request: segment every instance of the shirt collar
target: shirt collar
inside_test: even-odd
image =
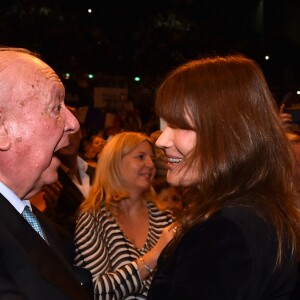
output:
[[[28,205],[30,208],[31,210],[31,205],[29,201],[30,200],[22,200],[10,189],[4,184],[1,181],[0,183],[0,192],[14,207],[20,214],[22,213],[26,205]]]
[[[88,167],[88,163],[85,161],[79,156],[78,155],[77,160],[79,168],[85,172],[87,171]]]

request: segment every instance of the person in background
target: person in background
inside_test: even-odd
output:
[[[295,127],[296,128],[293,123],[293,118],[291,114],[285,112],[284,109],[284,104],[281,104],[279,112],[279,116],[287,138],[290,143],[291,147],[294,157],[294,172],[293,177],[296,188],[297,187],[298,191],[300,191],[300,137],[300,131],[296,129],[295,131]]]
[[[300,190],[300,135],[293,133],[291,133],[287,132],[286,134],[289,141],[290,142],[292,151],[294,155],[294,175],[293,177],[295,185],[297,188],[299,192]]]
[[[69,145],[58,150],[56,155],[59,158],[61,163],[58,169],[58,182],[43,187],[41,192],[32,198],[31,200],[35,205],[37,202],[37,207],[47,215],[48,217],[68,231],[72,237],[74,236],[76,219],[76,212],[83,201],[88,196],[90,188],[95,172],[95,168],[83,160],[79,155],[79,149],[81,138],[81,132],[80,129],[73,133],[69,134]],[[68,109],[77,117],[76,109],[73,107],[68,106]]]
[[[91,166],[95,168],[100,154],[106,142],[101,136],[97,135],[93,135],[90,139],[86,146],[85,146],[84,151],[80,156]]]
[[[177,189],[177,187],[171,186],[164,177],[162,177],[153,180],[153,184],[152,185],[156,194],[155,201],[155,202],[157,206],[160,210],[167,210],[171,211],[174,216],[176,217],[180,216],[181,212],[182,212],[183,206],[181,199],[181,197]]]
[[[287,138],[290,143],[291,147],[294,157],[293,180],[293,181],[298,192],[299,194],[300,190],[300,136],[300,132],[295,124],[293,124],[292,116],[284,111],[284,107],[285,106],[281,105],[279,114],[283,127],[286,132],[286,134]],[[296,288],[290,300],[296,299],[294,300],[296,300],[300,299],[300,262],[298,262],[298,278]],[[300,204],[300,199],[299,202]]]
[[[300,131],[298,125],[294,123],[293,116],[285,111],[285,103],[282,103],[279,108],[279,117],[287,138],[290,143],[293,154],[295,159],[294,160],[294,175],[293,177],[295,185],[297,188],[299,192],[300,190],[300,136]],[[288,99],[292,96],[289,94],[285,97]]]
[[[77,254],[75,260],[76,265],[86,268],[91,271],[93,278],[95,299],[145,299],[153,275],[156,267],[158,256],[164,247],[174,237],[173,218],[168,212],[159,211],[152,201],[149,192],[155,172],[154,160],[154,146],[146,135],[136,132],[123,132],[115,135],[108,141],[101,153],[97,166],[94,181],[88,197],[82,204],[79,211],[79,217],[76,224],[75,239]]]
[[[58,170],[58,180],[62,186],[54,209],[45,210],[45,213],[49,215],[52,219],[63,227],[73,236],[74,236],[76,221],[76,213],[79,207],[84,200],[84,199],[88,197],[89,192],[95,172],[95,168],[82,159],[78,154],[78,149],[80,141],[80,130],[70,135],[70,145],[59,150],[57,155],[61,161],[61,164]]]
[[[300,128],[299,124],[293,121],[293,119],[292,115],[285,110],[285,104],[281,104],[280,107],[280,118],[283,126],[286,132],[294,133],[300,135]],[[300,109],[299,110],[300,112]]]
[[[33,300],[48,299],[62,300],[77,299],[91,299],[84,286],[91,278],[89,272],[83,269],[73,268],[72,243],[58,227],[32,206],[28,200],[40,191],[42,187],[56,181],[59,161],[56,155],[57,151],[69,144],[68,135],[78,130],[78,122],[64,104],[65,91],[63,85],[54,71],[36,55],[25,49],[1,47],[0,52],[0,83],[1,87],[0,108],[0,257],[0,298],[5,299],[29,299]]]
[[[209,57],[191,61],[177,68],[169,74],[158,89],[156,100],[156,109],[159,117],[166,121],[167,126],[156,142],[157,146],[164,149],[168,158],[167,181],[174,186],[184,186],[187,190],[184,195],[189,195],[191,201],[181,218],[177,220],[179,226],[174,238],[160,255],[157,270],[149,290],[148,299],[162,300],[175,299],[229,300],[236,299],[258,300],[267,299],[289,299],[295,287],[297,278],[297,262],[300,248],[299,211],[299,197],[293,184],[293,160],[290,147],[280,122],[275,102],[268,87],[262,71],[254,61],[241,55]]]

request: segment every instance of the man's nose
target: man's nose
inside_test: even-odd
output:
[[[71,133],[77,132],[80,128],[80,125],[76,117],[66,108],[65,109],[65,131]]]

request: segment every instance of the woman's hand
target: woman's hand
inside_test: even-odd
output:
[[[147,278],[150,275],[149,268],[153,270],[156,268],[158,258],[162,251],[165,247],[174,237],[176,233],[178,225],[176,222],[175,222],[170,225],[164,228],[160,237],[158,241],[154,247],[147,253],[143,256],[143,260],[138,259],[137,261],[140,277],[143,280]],[[146,263],[146,268],[145,266]]]

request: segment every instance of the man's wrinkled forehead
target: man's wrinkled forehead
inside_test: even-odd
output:
[[[29,54],[11,51],[4,51],[0,53],[0,72],[6,69],[10,72],[20,74],[24,76],[30,76],[34,75],[38,76],[38,75],[47,80],[51,78],[60,81],[53,69],[39,58]]]
[[[15,81],[16,87],[18,91],[22,93],[25,98],[38,94],[46,99],[51,95],[55,95],[55,98],[64,99],[64,88],[60,80],[55,72],[46,64],[36,57],[32,57],[28,55],[24,57],[18,58],[15,63],[10,66],[11,72],[18,81]]]

